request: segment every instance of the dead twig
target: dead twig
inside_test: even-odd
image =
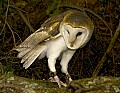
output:
[[[94,71],[92,75],[93,77],[97,76],[99,72],[105,61],[107,57],[107,56],[111,51],[119,35],[120,31],[120,22],[119,20],[119,24],[117,28],[115,33],[114,34],[113,38],[112,38],[110,43],[106,51],[100,61],[99,61],[97,66]]]
[[[27,26],[29,27],[29,29],[33,32],[35,31],[34,28],[31,26],[31,24],[29,23],[29,21],[27,21],[27,19],[22,12],[25,12],[26,13],[27,12],[16,7],[15,5],[10,5],[10,7],[11,7],[17,10],[17,11],[20,15],[24,22],[26,23]],[[21,12],[21,11],[23,11]]]
[[[22,43],[22,39],[21,38],[18,34],[19,33],[14,32],[18,37],[21,43]]]
[[[17,8],[16,9],[20,15],[21,17],[29,28],[33,33],[35,31],[33,27],[31,25],[27,20],[23,13]]]
[[[3,26],[2,31],[0,32],[0,36],[2,34],[5,28],[7,20],[8,13],[9,7],[9,0],[8,1],[8,3],[6,13],[5,18],[5,22]]]
[[[16,45],[14,33],[12,29],[6,20],[6,23],[12,34],[14,45],[15,47]]]
[[[4,73],[4,67],[0,61],[0,73]]]

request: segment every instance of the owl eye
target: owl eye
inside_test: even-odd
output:
[[[76,35],[76,37],[81,35],[82,33],[83,32],[78,32]]]
[[[70,34],[69,30],[65,30],[69,33],[67,34]]]

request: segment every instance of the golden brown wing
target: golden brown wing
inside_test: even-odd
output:
[[[38,44],[40,44],[42,42],[55,38],[59,36],[60,34],[59,29],[58,31],[59,27],[59,26],[63,19],[66,14],[67,13],[63,13],[54,17],[50,18],[43,23],[39,29],[32,34],[19,45],[13,49],[19,51],[17,52],[22,52],[23,51],[28,52]]]

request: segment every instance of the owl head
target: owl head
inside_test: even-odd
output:
[[[68,48],[71,49],[77,49],[82,47],[89,41],[94,29],[94,27],[93,23],[87,15],[87,14],[84,13],[80,11],[73,10],[69,12],[64,18],[60,25],[59,30],[63,37]]]

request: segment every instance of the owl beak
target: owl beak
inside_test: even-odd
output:
[[[69,43],[74,43],[76,39],[76,34],[74,33],[70,33],[69,38]]]
[[[70,47],[74,47],[74,46],[76,39],[76,33],[71,33],[70,32],[68,41],[70,45]]]

